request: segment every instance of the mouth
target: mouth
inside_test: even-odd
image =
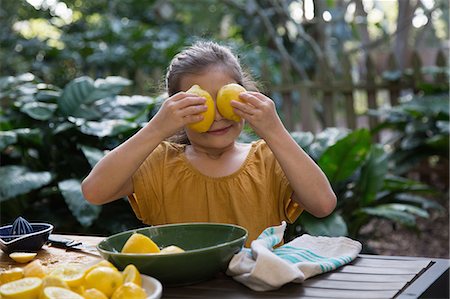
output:
[[[211,130],[210,129],[207,133],[215,135],[222,135],[228,132],[229,130],[232,126],[232,125],[229,126],[217,129]]]

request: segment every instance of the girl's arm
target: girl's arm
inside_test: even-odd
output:
[[[199,121],[204,118],[200,113],[206,111],[205,100],[206,99],[181,92],[169,98],[165,101],[158,112],[150,121],[147,125],[125,142],[113,150],[97,163],[90,173],[82,182],[82,191],[85,198],[90,202],[94,204],[102,204],[110,202],[133,193],[132,176],[155,148],[165,139],[173,135],[187,124]]]
[[[289,181],[294,191],[292,199],[299,203],[306,211],[317,217],[324,217],[330,214],[334,209],[336,205],[336,197],[330,185],[328,180],[322,171],[318,166],[293,139],[283,125],[276,112],[275,105],[271,99],[257,92],[247,92],[241,94],[240,98],[245,100],[247,103],[241,103],[233,100],[232,104],[235,109],[235,113],[247,120],[258,135],[263,138],[271,149]]]

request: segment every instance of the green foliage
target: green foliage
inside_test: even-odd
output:
[[[395,173],[401,175],[405,174],[424,160],[434,157],[448,163],[449,155],[449,130],[450,126],[449,117],[449,102],[447,93],[427,95],[418,95],[411,98],[404,98],[400,105],[387,109],[381,109],[372,113],[376,115],[383,116],[384,120],[380,124],[373,132],[388,131],[391,137],[386,144],[393,149],[390,159],[396,166]]]
[[[385,218],[393,222],[415,228],[416,222],[416,217],[428,217],[427,209],[441,209],[441,207],[432,200],[424,196],[436,193],[432,188],[422,183],[395,176],[389,168],[389,155],[381,144],[373,143],[371,134],[365,129],[352,131],[329,128],[312,138],[310,133],[296,132],[293,137],[318,163],[330,181],[338,199],[337,208],[332,214],[325,218],[319,219],[305,212],[287,231],[286,238],[290,239],[303,232],[315,235],[322,235],[335,236],[348,235],[354,238],[362,239],[361,228],[375,217]]]
[[[39,82],[32,74],[0,78],[0,102],[8,104],[2,107],[0,118],[0,143],[2,166],[0,170],[0,200],[2,204],[2,222],[10,222],[20,215],[31,219],[36,218],[54,223],[59,230],[73,231],[75,222],[81,225],[80,230],[89,230],[107,233],[112,233],[139,224],[126,202],[120,201],[103,207],[90,205],[82,196],[80,182],[95,164],[102,158],[106,151],[113,148],[137,131],[147,119],[156,102],[154,98],[139,96],[123,96],[118,94],[132,82],[122,77],[110,77],[94,80],[88,77],[79,77],[70,82],[62,89]],[[106,210],[114,211],[124,207],[129,211],[128,216],[120,225],[113,223],[116,219],[109,216],[102,219],[101,214]],[[48,215],[48,210],[52,209],[59,211],[53,215]]]

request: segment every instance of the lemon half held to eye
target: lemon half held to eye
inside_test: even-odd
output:
[[[194,123],[189,124],[188,127],[193,130],[197,132],[202,133],[208,131],[212,124],[214,120],[215,115],[215,111],[214,102],[211,96],[208,92],[204,90],[198,85],[193,85],[190,89],[185,92],[187,93],[194,94],[198,96],[206,98],[205,104],[207,107],[207,111],[200,113],[205,117],[201,121]]]
[[[230,103],[233,100],[244,102],[239,98],[239,94],[246,91],[246,89],[240,85],[236,83],[232,83],[223,86],[218,92],[217,97],[217,108],[220,113],[224,118],[232,120],[236,122],[240,122],[241,118],[233,112],[233,108]]]

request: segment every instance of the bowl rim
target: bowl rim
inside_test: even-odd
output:
[[[53,224],[47,223],[30,223],[31,226],[36,225],[40,225],[47,226],[45,229],[31,233],[27,234],[17,235],[0,235],[0,243],[1,243],[6,246],[23,239],[27,238],[31,236],[38,235],[44,233],[51,232],[54,228]],[[13,240],[9,241],[5,241],[1,238],[14,238]],[[7,225],[0,227],[0,229],[3,228],[12,227],[12,225]]]
[[[134,229],[129,230],[111,235],[102,240],[101,242],[96,245],[97,250],[101,253],[118,256],[117,255],[123,256],[134,257],[134,256],[138,257],[159,256],[157,257],[169,256],[173,256],[185,254],[190,253],[196,253],[210,250],[222,247],[237,242],[241,240],[245,241],[248,236],[248,230],[241,226],[234,224],[225,223],[207,222],[189,222],[185,223],[176,223],[159,225],[155,225]],[[115,252],[107,250],[100,248],[102,243],[106,243],[108,239],[122,235],[139,231],[151,228],[163,227],[180,226],[186,226],[191,225],[198,226],[205,225],[205,224],[209,225],[218,226],[227,226],[236,228],[242,230],[245,234],[242,236],[231,241],[225,242],[215,245],[198,249],[188,250],[184,252],[175,253],[167,254],[145,253],[127,253]]]

